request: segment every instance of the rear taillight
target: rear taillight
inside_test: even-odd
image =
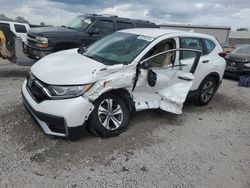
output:
[[[228,55],[227,54],[224,50],[222,53],[221,51],[218,55],[223,58],[224,58]]]

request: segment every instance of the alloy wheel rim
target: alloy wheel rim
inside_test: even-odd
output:
[[[213,94],[214,88],[214,83],[211,81],[207,81],[209,82],[206,82],[202,89],[201,96],[202,101],[204,102],[208,102],[211,98]]]
[[[106,99],[105,99],[99,104],[98,111],[98,117],[100,122],[102,126],[109,130],[114,130],[118,129],[121,125],[123,120],[123,112],[121,106],[114,100],[110,98]]]

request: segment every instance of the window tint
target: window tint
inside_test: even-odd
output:
[[[0,23],[0,30],[9,29],[10,31],[10,25],[6,23]]]
[[[100,20],[98,21],[97,21],[94,27],[94,28],[98,28],[101,35],[102,34],[107,34],[112,33],[114,29],[113,26],[113,22],[111,21]]]
[[[210,41],[212,40],[204,39],[205,49],[204,55],[209,54],[215,47],[215,46],[214,42]]]
[[[137,22],[136,23],[136,27],[139,28],[157,28],[157,26],[151,23],[144,22],[140,21],[139,21]]]
[[[133,27],[132,23],[124,22],[117,22],[117,30],[119,30],[131,28]]]
[[[26,27],[24,25],[14,24],[15,29],[17,33],[27,33]]]
[[[203,51],[202,43],[200,39],[196,38],[181,38],[180,40],[180,44],[181,48],[185,48],[198,50]],[[196,53],[195,52],[187,51],[181,51],[180,54],[180,59],[185,59],[192,58],[196,57]]]
[[[150,50],[149,51],[143,58],[143,60],[150,57],[165,51],[173,49],[176,47],[176,44],[174,39],[168,39],[161,42],[156,45]],[[165,53],[158,56],[154,57],[148,61],[152,64],[153,67],[167,67],[173,63],[174,63],[175,57],[175,52],[168,52],[170,53]]]

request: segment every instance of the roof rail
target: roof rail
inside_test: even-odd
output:
[[[107,14],[103,14],[100,16],[104,16],[115,17],[119,17],[117,15]]]
[[[107,14],[85,14],[82,16],[100,16],[113,17],[119,17],[117,15]]]

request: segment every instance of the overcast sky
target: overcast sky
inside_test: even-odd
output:
[[[159,24],[166,23],[178,23],[202,25],[207,25],[230,26],[234,29],[242,27],[250,28],[250,0],[207,0],[203,1],[193,0],[119,0],[0,0],[0,13],[4,13],[8,16],[13,18],[19,15],[24,17],[32,23],[35,24],[40,24],[41,20],[47,24],[62,25],[76,15],[90,13],[112,14],[125,17],[150,20]]]

